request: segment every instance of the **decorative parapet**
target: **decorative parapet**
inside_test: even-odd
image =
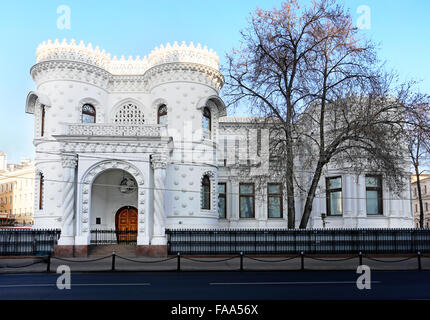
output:
[[[72,39],[69,44],[65,38],[61,43],[58,39],[53,42],[50,40],[39,45],[36,54],[37,63],[56,60],[57,61],[75,61],[84,63],[98,67],[105,70],[114,75],[141,75],[151,68],[160,65],[174,63],[191,63],[203,65],[219,71],[219,57],[211,48],[209,51],[205,45],[203,49],[199,43],[196,47],[192,42],[188,45],[184,42],[180,45],[176,42],[172,45],[169,44],[155,48],[149,55],[142,58],[138,56],[135,58],[129,57],[127,61],[123,55],[119,60],[116,56],[111,59],[111,55],[102,50],[98,47],[93,48],[91,43],[86,46],[82,41],[78,44]]]
[[[114,136],[137,137],[160,137],[167,136],[167,129],[165,125],[133,125],[111,124],[68,124],[66,134],[73,136]]]

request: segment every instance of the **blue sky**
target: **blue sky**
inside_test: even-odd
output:
[[[26,94],[35,88],[28,71],[35,62],[35,51],[39,43],[49,39],[62,38],[81,40],[97,45],[114,55],[146,56],[156,46],[170,42],[191,41],[205,45],[215,50],[224,62],[223,56],[240,40],[239,31],[247,25],[246,19],[256,7],[269,9],[279,5],[281,0],[222,0],[210,1],[184,0],[180,1],[168,0],[113,1],[79,0],[56,0],[18,1],[3,2],[0,10],[0,38],[3,44],[0,51],[0,96],[2,97],[0,107],[0,150],[7,153],[10,162],[18,162],[21,157],[34,157],[33,138],[33,117],[24,112]],[[366,5],[371,8],[371,29],[362,31],[366,36],[381,44],[380,57],[388,62],[388,66],[397,70],[402,79],[412,78],[422,80],[420,87],[422,91],[429,92],[430,84],[430,27],[429,23],[430,1],[420,0],[401,1],[397,0],[338,0],[348,7],[356,20],[360,15],[356,13],[359,6]],[[63,30],[57,29],[57,8],[61,5],[67,5],[71,10],[71,30]]]

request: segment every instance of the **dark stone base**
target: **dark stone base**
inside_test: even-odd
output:
[[[74,256],[77,257],[87,257],[88,255],[88,245],[75,245],[74,248]]]
[[[74,246],[72,245],[56,245],[54,248],[54,256],[57,257],[65,257],[65,258],[74,256]]]
[[[136,254],[137,256],[158,257],[167,257],[168,254],[167,245],[152,245],[146,246],[138,245],[136,248]]]

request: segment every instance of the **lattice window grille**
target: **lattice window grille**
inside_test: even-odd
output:
[[[137,106],[131,103],[130,103],[121,107],[117,112],[115,116],[115,123],[126,124],[143,124],[144,122],[144,114],[141,109]]]

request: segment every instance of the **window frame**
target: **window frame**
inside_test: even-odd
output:
[[[334,176],[332,177],[326,177],[326,204],[327,216],[336,217],[342,217],[343,215],[343,203],[342,176]],[[332,214],[331,211],[331,193],[339,192],[340,190],[341,194],[341,198],[342,204],[341,203],[342,210],[341,214]],[[330,180],[339,179],[340,177],[341,184],[340,188],[332,189],[330,189]]]
[[[224,185],[224,193],[222,193],[218,192],[218,196],[219,198],[223,198],[224,200],[225,205],[224,208],[223,216],[220,216],[219,211],[219,206],[218,209],[218,215],[219,219],[227,219],[227,183],[225,182],[219,182],[218,185]],[[219,191],[219,188],[218,189]]]
[[[211,139],[212,137],[212,113],[209,107],[205,106],[202,113],[203,115],[203,120],[204,122],[206,118],[208,121],[208,125],[209,129],[203,128],[203,130],[208,132],[208,139]]]
[[[201,206],[201,210],[211,210],[211,181],[209,176],[208,175],[204,175],[202,179],[201,185],[202,191],[201,193],[202,197]],[[204,188],[205,186],[208,187],[209,193],[208,191],[208,196],[209,198],[207,204],[208,202],[208,207],[209,208],[205,207],[205,198],[206,192],[205,194]],[[207,179],[207,184],[205,184],[205,180]]]
[[[82,105],[82,114],[81,119],[82,123],[88,123],[86,124],[96,123],[96,116],[97,112],[95,107],[92,104],[86,103]],[[83,121],[84,115],[90,116],[93,117],[94,122],[85,122]],[[85,110],[84,109],[85,106],[87,106],[91,107],[94,111],[93,113]]]
[[[365,180],[366,201],[366,215],[371,216],[381,216],[384,214],[383,207],[383,195],[382,176],[380,175],[366,175],[365,178],[377,178],[379,181],[379,187],[368,187]],[[367,191],[377,191],[378,193],[378,198],[377,196],[378,202],[378,213],[376,214],[369,214],[367,211],[367,199],[368,201],[367,195]]]
[[[40,136],[43,137],[44,137],[45,131],[45,124],[46,112],[45,107],[43,104],[41,107],[41,129]]]
[[[280,183],[268,183],[267,186],[267,215],[268,219],[283,219],[283,191],[282,184]],[[280,200],[280,216],[278,217],[272,217],[270,216],[269,203],[269,199],[272,198],[279,198]],[[279,186],[280,193],[269,193],[269,187],[272,186]]]
[[[43,197],[44,181],[44,177],[42,173],[39,173],[39,210],[43,210]]]
[[[161,125],[160,120],[162,116],[166,116],[167,118],[168,113],[167,106],[166,104],[162,104],[158,106],[157,113],[157,124],[160,125]],[[163,107],[166,109],[164,110],[166,111],[160,112]]]
[[[239,218],[242,219],[255,219],[255,184],[253,183],[239,183]],[[247,198],[252,198],[252,204],[253,216],[251,217],[242,217],[241,202],[242,197]],[[241,191],[241,186],[245,186],[243,185],[252,185],[252,194],[242,194]]]

